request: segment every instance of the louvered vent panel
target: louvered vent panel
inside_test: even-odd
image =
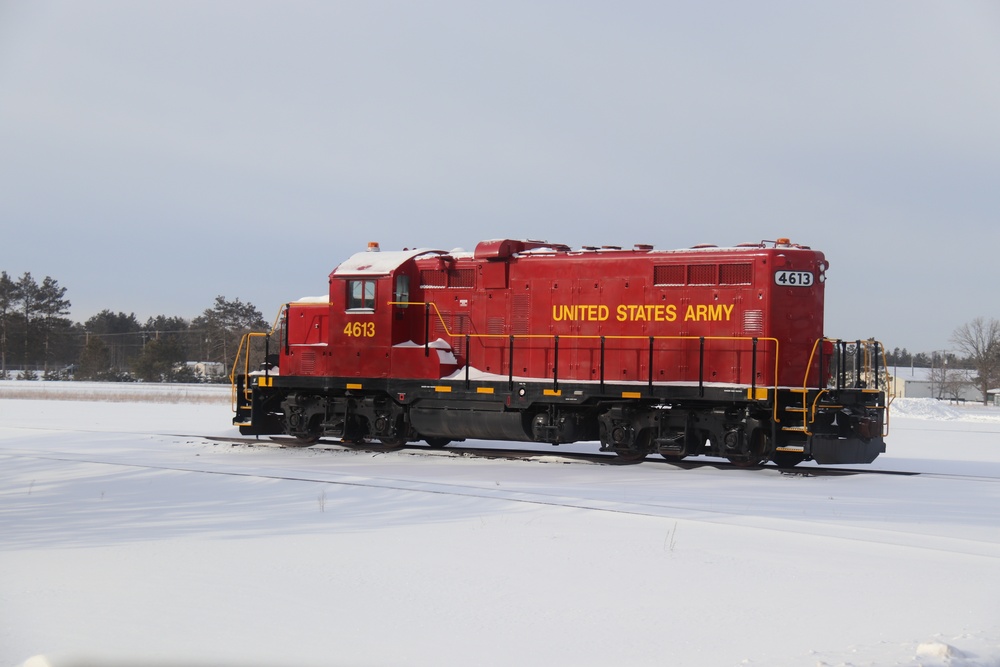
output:
[[[448,276],[446,272],[434,270],[422,270],[420,273],[421,288],[442,288],[447,286],[447,282]]]
[[[464,355],[466,351],[465,348],[465,334],[470,332],[469,319],[468,314],[454,314],[452,333],[454,335],[449,341],[456,355]]]
[[[759,334],[763,332],[763,311],[759,310],[748,310],[743,312],[743,329],[745,334]]]
[[[725,285],[748,285],[752,283],[752,265],[749,263],[739,263],[737,264],[722,264],[719,268],[719,283]]]
[[[681,285],[685,284],[685,266],[681,265],[662,265],[654,267],[654,285]]]
[[[440,317],[435,316],[432,311],[431,319],[432,321],[431,334],[432,332],[432,338],[441,338],[447,340],[447,327],[451,327],[452,323],[452,314],[449,312],[440,312]]]
[[[310,349],[302,349],[300,353],[301,357],[301,371],[305,374],[311,374],[315,372],[315,367],[316,355],[314,350]]]
[[[511,333],[516,335],[529,333],[530,305],[530,296],[527,294],[515,294],[512,298],[512,328]]]
[[[713,264],[707,265],[692,265],[688,266],[688,284],[695,285],[712,285],[717,284],[717,266]]]
[[[475,269],[457,269],[448,272],[448,286],[456,288],[474,288],[475,284]]]

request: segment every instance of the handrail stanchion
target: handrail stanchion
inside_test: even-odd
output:
[[[819,354],[818,373],[817,388],[821,390],[823,389],[824,379],[824,358],[825,338],[820,338],[819,343]],[[807,372],[812,369],[807,369]]]
[[[862,365],[862,356],[861,341],[857,340],[855,343],[856,346],[855,351],[855,377],[854,388],[860,388],[862,381],[861,373]]]
[[[600,389],[603,394],[605,385],[605,358],[606,340],[604,335],[600,335],[600,357],[599,361],[600,375]]]
[[[470,345],[470,335],[466,332],[465,339],[465,386],[467,390],[470,389],[470,360],[471,356]]]
[[[269,349],[270,347],[270,333],[265,335],[265,345],[264,368],[264,374],[265,378],[269,378],[270,364],[268,359],[270,355]]]
[[[513,386],[514,352],[514,336],[512,333],[509,337],[509,361],[508,390],[513,392]]]
[[[558,391],[558,369],[559,347],[559,336],[557,333],[554,337],[553,377],[553,389]]]
[[[430,302],[425,303],[425,325],[424,329],[425,345],[425,357],[429,357],[429,343],[430,329],[429,325],[430,317]]]
[[[699,397],[704,397],[704,364],[705,342],[705,337],[703,336],[699,338],[700,347],[699,348]]]
[[[653,372],[654,346],[654,336],[650,335],[649,338],[648,365],[648,385],[651,391],[652,390],[654,373]]]
[[[838,353],[838,372],[837,387],[838,391],[843,391],[846,381],[846,356],[847,352],[846,347],[846,341],[842,340],[839,340]]]
[[[878,341],[873,341],[873,347],[874,369],[873,375],[874,385],[874,389],[878,389],[879,379],[880,378],[879,371],[879,345]]]

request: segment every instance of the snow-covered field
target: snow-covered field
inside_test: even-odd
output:
[[[104,401],[99,396],[12,398],[19,383],[0,383],[0,665],[19,665],[33,655],[55,656],[52,665],[79,664],[81,655],[118,658],[109,664],[244,665],[906,665],[1000,666],[1000,411],[976,406],[952,407],[928,400],[896,401],[887,453],[870,468],[925,474],[816,476],[706,467],[686,471],[668,465],[606,466],[579,463],[470,459],[428,450],[385,453],[236,447],[202,437],[235,434],[223,391],[215,400],[149,399],[149,389],[136,385],[141,402]]]

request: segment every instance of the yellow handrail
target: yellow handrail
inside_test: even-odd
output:
[[[249,377],[250,351],[251,338],[272,336],[278,328],[278,323],[287,305],[280,307],[269,332],[250,332],[242,336],[229,377],[231,386],[232,405],[234,413],[237,409],[237,399],[236,378],[240,363],[240,356],[243,355],[243,377]],[[247,382],[243,391],[245,400],[249,400],[252,395],[252,391]]]
[[[235,413],[237,405],[236,373],[240,363],[240,356],[242,352],[244,363],[243,374],[244,378],[249,376],[250,351],[250,343],[252,338],[269,336],[271,332],[251,332],[243,335],[230,375],[231,389],[233,410]],[[244,385],[244,399],[249,399],[253,393],[248,383]]]
[[[389,301],[388,306],[429,306],[433,308],[444,334],[451,338],[460,337],[506,339],[513,337],[520,339],[582,339],[597,340],[601,339],[610,340],[639,340],[714,341],[735,341],[752,342],[754,337],[744,336],[703,336],[625,335],[561,334],[508,334],[452,333],[435,302]],[[774,343],[774,383],[771,387],[776,390],[778,386],[777,381],[779,371],[780,347],[780,342],[777,338],[769,337],[756,337],[757,341],[765,341]],[[777,403],[774,405],[774,418],[776,423],[781,422],[777,412]]]
[[[877,391],[880,378],[875,375],[872,360],[873,348],[881,349],[883,376],[882,381],[886,388],[887,401],[885,406],[874,406],[878,409],[884,410],[885,418],[883,419],[882,436],[888,436],[889,416],[888,407],[893,397],[889,393],[888,370],[884,352],[885,346],[874,338],[856,342],[863,345],[863,360],[862,367],[853,369],[855,376],[864,379],[866,385],[874,385],[873,391]],[[803,403],[802,409],[803,415],[803,432],[808,435],[813,435],[809,428],[809,424],[815,421],[820,399],[824,394],[830,393],[827,388],[820,388],[814,397],[811,406],[807,405],[808,395],[808,384],[809,374],[818,349],[821,344],[828,342],[835,344],[842,341],[838,339],[823,337],[815,340],[809,359],[802,387]],[[823,369],[819,367],[818,372],[821,379],[823,376]]]

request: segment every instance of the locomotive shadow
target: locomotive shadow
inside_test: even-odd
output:
[[[28,461],[10,460],[3,475],[8,480],[3,512],[4,531],[0,532],[0,548],[14,550],[48,547],[79,548],[200,536],[221,539],[238,539],[297,534],[360,533],[384,527],[459,521],[499,511],[507,513],[520,511],[499,499],[431,496],[424,492],[392,488],[377,488],[348,482],[283,479],[218,472],[193,472],[174,470],[124,469],[108,470],[108,466],[58,461]]]

